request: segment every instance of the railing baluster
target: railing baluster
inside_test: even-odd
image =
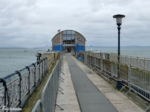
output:
[[[122,72],[121,77],[122,80],[126,82],[124,84],[128,86],[129,88],[129,90],[134,90],[134,92],[136,92],[141,96],[147,100],[150,101],[150,91],[149,86],[150,86],[148,81],[150,81],[150,69],[149,71],[150,65],[149,60],[145,58],[139,58],[130,56],[121,56],[120,67],[120,71]],[[116,64],[117,60],[117,55],[113,54],[100,53],[99,56],[98,61],[100,62],[97,62],[96,56],[94,52],[86,52],[83,54],[87,54],[87,63],[91,66],[97,66],[97,63],[99,67],[97,68],[100,68],[101,72],[106,72],[104,73],[110,72],[111,76],[114,75],[115,75],[115,78],[117,78],[116,70],[117,70],[115,62]],[[109,74],[110,73],[106,74],[109,75]],[[109,66],[110,64],[110,68]]]
[[[2,82],[4,87],[4,104],[2,108],[8,107],[6,105],[7,102],[6,101],[7,97],[6,94],[8,91],[6,81],[2,78],[0,78],[0,82]],[[8,105],[9,107],[9,103],[8,101]],[[3,111],[6,112],[6,110]]]
[[[16,71],[16,75],[17,73],[19,77],[19,105],[21,108],[21,88],[22,84],[21,86],[22,79],[21,72],[20,71]]]
[[[31,64],[34,66],[34,85],[36,88],[36,77],[37,79],[36,74],[36,67],[35,63]]]
[[[2,107],[3,105],[7,108],[8,107],[16,107],[14,106],[20,107],[24,107],[24,105],[27,101],[30,96],[38,86],[41,82],[48,70],[53,61],[50,60],[50,57],[46,57],[42,59],[44,60],[41,62],[40,56],[37,61],[39,62],[35,63],[30,64],[32,65],[27,66],[24,68],[18,71],[3,78],[0,78],[0,83],[3,83],[3,86],[1,88],[1,94],[3,95],[4,101],[2,98],[1,104],[2,104],[0,108],[4,108]],[[29,95],[29,97],[24,97],[27,95]],[[58,56],[56,52],[56,57]],[[3,89],[4,87],[4,91]],[[10,101],[7,101],[8,100]]]
[[[27,69],[29,73],[28,74],[28,92],[30,95],[30,69],[27,65],[26,68]]]

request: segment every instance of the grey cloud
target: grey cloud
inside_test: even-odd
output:
[[[87,41],[87,45],[90,45],[94,43],[94,45],[117,45],[117,27],[115,19],[112,16],[119,13],[127,15],[123,19],[123,23],[121,27],[121,45],[150,45],[148,43],[150,35],[149,31],[150,27],[150,21],[149,23],[150,16],[148,15],[150,12],[149,6],[150,2],[149,0],[132,0],[134,1],[129,0],[123,1],[125,0],[83,0],[85,1],[77,0],[68,0],[64,1],[58,0],[14,0],[11,1],[7,0],[3,1],[1,0],[0,3],[0,46],[16,46],[16,45],[24,47],[30,47],[50,45],[51,44],[51,40],[56,33],[57,33],[58,29],[64,30],[68,29],[72,29],[78,31],[86,37]]]

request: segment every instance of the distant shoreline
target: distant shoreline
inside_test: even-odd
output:
[[[150,48],[150,46],[119,46],[122,48]],[[94,48],[118,48],[118,46],[92,46]],[[85,46],[88,48],[91,48],[91,46]]]
[[[31,48],[21,47],[0,47],[0,49],[48,49],[52,47],[35,47]],[[120,46],[122,48],[150,48],[150,46]],[[92,48],[117,48],[118,46],[92,46]],[[87,45],[89,46],[84,46],[87,48],[91,48],[91,45]]]

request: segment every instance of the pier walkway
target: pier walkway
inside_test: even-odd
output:
[[[66,80],[64,80],[64,83],[60,81],[60,85],[63,89],[64,95],[59,92],[58,91],[57,102],[55,102],[65,110],[60,110],[57,106],[56,108],[56,112],[62,112],[60,111],[69,112],[117,112],[143,112],[143,110],[136,105],[125,96],[116,90],[104,80],[95,73],[90,69],[73,57],[69,54],[64,55],[64,71],[65,75],[62,77]]]

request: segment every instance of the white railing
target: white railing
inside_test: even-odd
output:
[[[119,75],[122,81],[125,85],[125,86],[129,88],[129,90],[128,92],[132,90],[145,99],[149,102],[150,102],[150,60],[145,58],[136,57],[126,56],[120,56],[120,66]],[[117,65],[118,63],[117,58],[118,58],[116,54],[101,53],[85,52],[80,52],[79,55],[82,56],[82,61],[94,67],[100,71],[108,75],[108,77],[111,77],[117,80],[118,76],[117,71]]]

